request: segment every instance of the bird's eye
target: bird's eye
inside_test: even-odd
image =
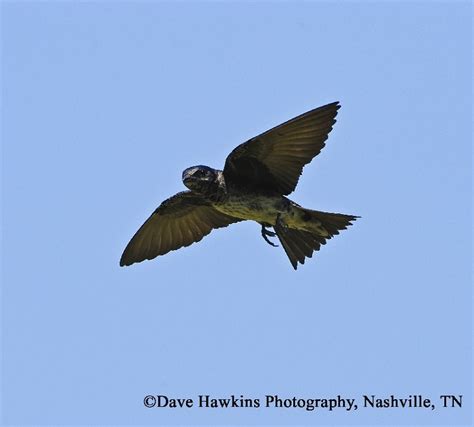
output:
[[[206,175],[206,171],[204,171],[200,169],[198,169],[194,174],[197,178],[202,177]]]

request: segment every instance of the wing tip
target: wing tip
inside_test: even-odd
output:
[[[134,261],[126,260],[123,254],[121,258],[120,257],[119,266],[122,267],[133,265]]]
[[[334,101],[320,107],[318,108],[326,108],[333,107],[337,110],[341,108],[341,104],[340,101]]]

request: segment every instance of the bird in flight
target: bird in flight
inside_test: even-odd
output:
[[[253,138],[236,147],[227,157],[223,171],[200,165],[187,168],[182,175],[183,184],[190,190],[180,192],[163,202],[138,230],[126,247],[120,260],[120,265],[125,266],[151,259],[199,241],[213,230],[244,220],[253,220],[261,225],[261,235],[271,246],[278,246],[268,238],[277,236],[295,271],[301,264],[331,238],[352,224],[359,217],[352,215],[323,212],[304,208],[286,197],[295,190],[304,166],[320,153],[331,130],[340,105],[336,101],[300,115]]]

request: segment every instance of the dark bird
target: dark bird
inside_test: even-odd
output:
[[[163,202],[134,235],[122,254],[120,265],[125,266],[161,255],[199,241],[213,230],[244,220],[252,220],[261,224],[261,235],[271,246],[277,246],[268,239],[277,236],[295,271],[298,262],[302,264],[329,239],[353,223],[357,216],[317,211],[304,208],[284,196],[294,191],[304,166],[320,153],[331,130],[340,105],[335,102],[307,112],[257,136],[236,147],[226,159],[223,171],[200,165],[187,168],[182,175],[183,184],[190,190],[180,192]]]

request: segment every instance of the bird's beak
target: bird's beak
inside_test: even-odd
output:
[[[184,176],[183,174],[182,180],[184,184],[189,183],[193,181],[195,181],[195,177],[193,175],[189,174],[185,174]]]

